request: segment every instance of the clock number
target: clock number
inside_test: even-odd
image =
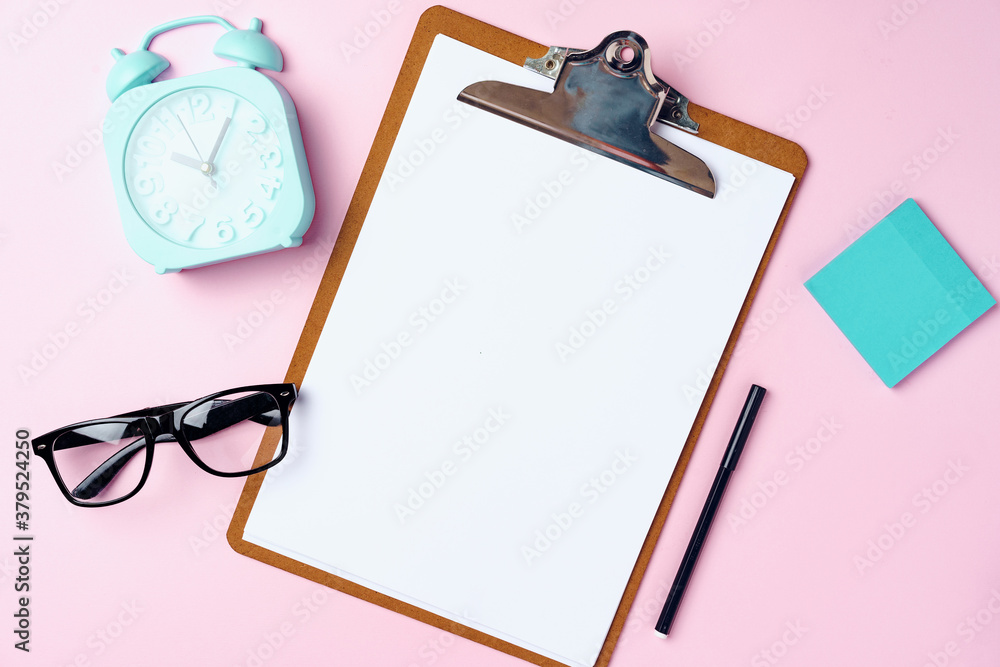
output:
[[[190,101],[192,112],[192,119],[195,123],[214,120],[214,115],[209,115],[208,111],[211,105],[209,98],[205,94],[197,93],[192,96]]]
[[[267,141],[261,136],[269,132],[269,127],[266,118],[261,114],[257,113],[248,120],[249,127],[246,131],[250,144],[255,144],[259,139],[267,144]]]
[[[281,183],[280,179],[273,177],[268,178],[258,178],[258,184],[263,192],[264,196],[269,200],[274,198],[277,190],[281,187]]]
[[[156,157],[148,158],[142,155],[138,154],[133,154],[133,158],[139,163],[139,168],[146,168],[152,166],[160,166],[162,163],[161,159]]]
[[[262,224],[266,216],[265,211],[259,206],[254,204],[252,200],[247,200],[247,204],[243,207],[244,218],[243,222],[249,227],[256,228]]]
[[[158,137],[165,137],[170,140],[174,136],[175,132],[168,127],[160,118],[154,117],[150,117],[150,123],[152,126],[152,132]]]
[[[159,116],[155,120],[168,130],[172,136],[181,130],[181,124],[174,112],[168,108],[162,108],[159,112]]]
[[[250,127],[247,129],[247,133],[258,134],[262,134],[268,131],[268,124],[266,119],[261,113],[255,113],[249,120]]]
[[[164,142],[156,137],[148,136],[143,136],[138,139],[137,144],[138,149],[150,156],[156,157],[161,155],[166,151],[166,146]]]
[[[164,190],[164,181],[158,174],[154,173],[147,177],[137,177],[134,182],[134,188],[136,193],[140,196],[148,196],[156,192]]]
[[[227,217],[216,222],[216,233],[218,241],[223,244],[231,242],[236,238],[236,231],[231,223],[233,219]]]
[[[190,241],[196,232],[205,222],[205,218],[199,214],[197,210],[188,205],[182,204],[180,208],[182,222],[174,226],[179,237],[186,241]]]
[[[271,149],[266,153],[259,156],[263,169],[272,168],[276,168],[282,164],[282,156],[280,150],[276,147]]]
[[[165,198],[159,209],[153,210],[150,216],[154,222],[163,225],[170,223],[173,217],[178,211],[178,205],[176,201],[171,198]]]

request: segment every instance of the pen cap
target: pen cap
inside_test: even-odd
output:
[[[728,445],[722,461],[721,467],[729,469],[735,469],[748,437],[766,391],[762,386],[752,385],[743,408]]]

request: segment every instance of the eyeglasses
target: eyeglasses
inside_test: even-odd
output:
[[[45,461],[63,494],[74,505],[90,507],[108,506],[135,496],[146,481],[152,463],[154,444],[161,442],[176,442],[200,469],[214,475],[224,477],[248,476],[271,468],[281,461],[288,449],[288,413],[297,396],[296,386],[292,383],[249,386],[219,392],[190,402],[170,404],[62,427],[32,440],[33,452]],[[249,446],[263,438],[280,441],[269,461],[254,461],[243,458]]]

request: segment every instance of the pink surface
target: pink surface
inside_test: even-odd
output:
[[[708,2],[453,1],[451,7],[544,43],[589,47],[610,31],[631,28],[648,39],[657,73],[697,103],[796,140],[805,148],[811,164],[632,611],[612,665],[996,665],[1000,660],[1000,515],[996,503],[1000,315],[994,308],[895,388],[886,389],[801,285],[886,210],[912,195],[993,294],[1000,294],[1000,236],[995,205],[1000,9],[995,2],[846,0],[836,3],[741,0]],[[5,304],[0,431],[10,444],[18,427],[39,434],[67,423],[283,377],[424,2],[272,3],[256,0],[141,3],[8,0],[0,11],[6,156],[0,163],[7,213],[0,218],[0,276]],[[136,498],[107,510],[76,509],[62,498],[40,460],[32,467],[31,653],[15,650],[14,449],[9,443],[0,470],[0,496],[8,507],[0,559],[0,663],[50,665],[285,665],[514,666],[520,661],[237,555],[223,537],[243,482],[205,476],[179,452],[160,447],[150,481]],[[278,76],[297,103],[317,195],[317,216],[302,248],[160,277],[130,250],[122,233],[102,146],[92,144],[109,105],[103,89],[112,46],[133,50],[146,30],[168,20],[230,7],[225,14],[241,28],[257,15],[285,54],[286,70]],[[668,640],[651,630],[751,382],[770,392]],[[220,66],[210,52],[219,29],[205,26],[168,34],[153,44],[173,62],[173,76]],[[384,24],[356,54],[341,49],[380,16]],[[20,371],[45,349],[50,357],[32,376]],[[259,324],[245,340],[232,344],[247,318]]]

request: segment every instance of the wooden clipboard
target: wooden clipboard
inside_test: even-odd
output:
[[[423,14],[416,29],[324,275],[284,381],[301,385],[335,298],[421,72],[435,36],[442,34],[518,65],[545,56],[547,47],[442,7],[432,7]],[[690,116],[700,123],[699,137],[795,175],[795,179],[713,378],[709,386],[626,587],[613,622],[595,663],[601,667],[608,664],[697,440],[767,264],[771,256],[808,160],[799,145],[710,110],[691,104]],[[538,665],[556,666],[564,664],[557,661],[296,560],[258,546],[244,539],[244,530],[265,475],[248,478],[226,537],[237,552]],[[277,443],[264,441],[258,453],[257,460],[269,460]]]

